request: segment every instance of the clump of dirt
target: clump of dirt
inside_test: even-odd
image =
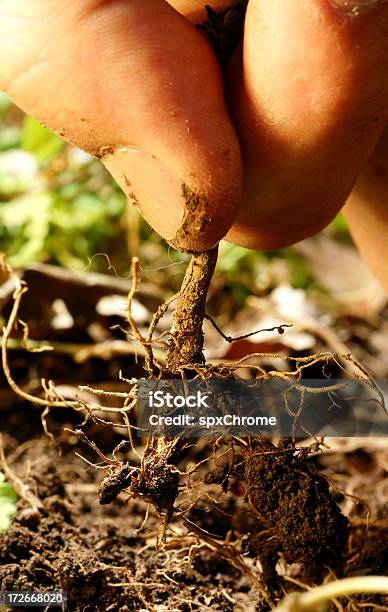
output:
[[[179,477],[178,472],[173,470],[173,465],[159,460],[158,462],[150,462],[148,469],[138,476],[134,477],[131,488],[131,492],[135,497],[140,494],[144,498],[150,501],[160,513],[167,512],[169,519],[172,515],[174,503],[178,495]]]
[[[325,567],[338,568],[343,560],[348,539],[348,520],[344,517],[330,492],[327,480],[305,461],[296,456],[293,448],[284,450],[275,446],[271,441],[263,437],[251,440],[245,464],[245,473],[247,485],[247,499],[253,511],[268,530],[267,543],[265,547],[265,556],[261,554],[263,543],[260,536],[257,541],[256,551],[266,569],[266,573],[274,579],[276,575],[275,569],[280,551],[288,564],[299,563],[303,569],[302,575],[305,580],[314,581],[320,580],[326,572]]]
[[[124,463],[115,468],[112,474],[104,478],[98,489],[98,500],[101,505],[111,504],[117,497],[119,493],[123,491],[131,485],[133,471],[128,463]]]

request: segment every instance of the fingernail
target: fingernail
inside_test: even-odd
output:
[[[383,4],[387,3],[387,0],[329,0],[330,4],[336,9],[344,14],[353,15],[357,16],[358,15],[369,12],[377,8]]]
[[[101,160],[131,201],[139,210],[150,226],[174,247],[181,251],[196,252],[207,250],[213,247],[223,236],[231,224],[233,219],[224,219],[228,227],[215,223],[211,213],[211,204],[205,196],[197,193],[181,179],[173,174],[169,168],[153,156],[143,151],[136,149],[123,148],[107,155]]]

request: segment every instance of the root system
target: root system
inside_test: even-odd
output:
[[[126,394],[82,387],[83,391],[122,402],[121,407],[113,408],[79,400],[67,401],[57,392],[53,383],[43,381],[43,398],[35,397],[20,389],[13,379],[8,362],[7,342],[16,327],[24,329],[24,341],[28,343],[28,326],[17,318],[20,301],[28,288],[14,276],[16,286],[13,311],[3,334],[3,368],[10,385],[22,398],[43,407],[42,422],[48,434],[46,418],[52,408],[70,408],[85,415],[85,424],[93,422],[99,426],[121,428],[127,432],[128,439],[112,450],[111,455],[103,453],[81,428],[70,431],[98,457],[100,463],[86,462],[107,473],[99,486],[98,499],[102,505],[111,504],[124,491],[132,499],[139,498],[152,506],[160,516],[158,546],[168,546],[167,536],[169,523],[182,524],[191,535],[248,578],[261,594],[263,610],[271,608],[287,591],[284,579],[278,570],[278,561],[301,566],[300,579],[309,584],[319,582],[329,569],[341,575],[349,550],[349,525],[335,501],[328,480],[307,462],[308,454],[323,447],[323,440],[315,440],[311,446],[303,449],[293,439],[276,442],[262,436],[257,438],[219,437],[208,442],[186,439],[183,435],[172,438],[149,436],[141,454],[134,446],[133,439],[137,386],[136,380],[128,380],[129,390]],[[132,267],[132,285],[128,298],[128,324],[134,340],[143,346],[147,371],[150,378],[208,379],[213,377],[227,379],[238,376],[241,370],[248,369],[256,379],[281,378],[300,381],[307,368],[319,365],[324,368],[333,361],[341,369],[352,368],[373,387],[373,382],[362,367],[355,363],[351,356],[324,353],[298,358],[288,358],[292,367],[289,371],[267,370],[260,365],[261,354],[251,355],[236,362],[215,364],[206,363],[203,353],[203,325],[207,293],[216,263],[217,253],[217,249],[193,257],[187,269],[180,294],[160,307],[153,318],[146,336],[140,332],[131,313],[131,304],[139,283],[138,263],[135,258]],[[236,535],[228,542],[225,531],[220,542],[212,524],[209,531],[202,526],[207,513],[230,503],[234,491],[244,498],[249,528],[248,544],[244,544],[244,537]],[[159,320],[176,299],[172,328],[168,340],[163,336],[153,339]],[[35,515],[42,509],[18,488]],[[156,359],[153,349],[154,343],[165,352],[165,360]],[[127,459],[115,458],[127,444],[131,450]],[[254,569],[245,556],[260,561],[261,572]],[[225,516],[231,530],[234,521],[226,509]],[[194,447],[203,449],[194,453],[196,460],[192,462]],[[284,326],[279,326],[278,333],[284,333]],[[112,416],[112,422],[106,419],[107,414]]]

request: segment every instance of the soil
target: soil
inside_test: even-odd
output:
[[[74,611],[105,610],[136,611],[143,609],[178,610],[207,609],[230,611],[234,609],[231,599],[237,595],[241,601],[246,601],[250,586],[248,580],[240,577],[236,570],[214,554],[198,549],[189,567],[187,559],[190,547],[179,548],[170,555],[169,548],[158,550],[155,546],[155,534],[158,530],[158,518],[151,515],[145,531],[137,533],[145,515],[145,506],[140,502],[132,502],[130,508],[123,497],[107,507],[96,503],[95,481],[99,479],[98,471],[86,471],[84,465],[71,451],[59,460],[58,451],[49,446],[44,437],[26,444],[14,467],[43,503],[43,512],[34,512],[24,500],[18,501],[18,509],[10,529],[0,535],[0,590],[35,590],[62,589],[68,592],[69,609]],[[19,448],[16,438],[7,437],[7,450]],[[128,586],[112,586],[126,582]]]
[[[282,480],[282,463],[290,461],[290,455],[266,455],[265,463],[257,454],[248,464],[247,490],[253,478],[255,494],[247,494],[254,513],[248,511],[244,499],[244,490],[237,479],[229,479],[224,465],[216,466],[213,472],[207,472],[207,482],[212,483],[219,497],[223,490],[223,507],[200,500],[186,515],[195,527],[205,533],[204,540],[196,537],[196,531],[175,518],[169,528],[166,543],[158,548],[159,517],[152,508],[146,526],[141,529],[147,506],[142,500],[131,499],[113,488],[128,476],[123,469],[112,482],[113,492],[103,485],[105,472],[91,467],[74,454],[74,436],[62,437],[61,448],[55,448],[40,430],[39,414],[27,407],[12,407],[12,415],[3,413],[2,426],[5,450],[10,466],[42,503],[41,511],[34,510],[21,498],[10,529],[0,534],[0,589],[67,590],[70,611],[115,610],[124,612],[144,610],[172,611],[210,610],[230,612],[240,610],[264,612],[270,609],[256,584],[232,562],[205,544],[207,534],[212,534],[212,542],[228,537],[232,543],[240,539],[247,563],[259,556],[267,586],[274,580],[273,593],[279,596],[291,585],[276,579],[273,568],[278,555],[282,564],[307,561],[314,568],[315,579],[304,575],[303,580],[309,583],[320,582],[315,572],[331,565],[335,556],[336,575],[385,574],[388,568],[388,533],[386,509],[375,493],[375,487],[385,482],[378,455],[367,451],[355,451],[345,454],[314,456],[308,461],[291,460],[296,476],[294,482]],[[343,475],[355,472],[377,479],[367,499],[371,506],[371,528],[365,529],[365,507],[358,503],[352,510],[349,531],[325,484],[319,491],[326,490],[327,496],[319,497],[318,513],[301,520],[301,509],[314,494],[317,468],[326,469],[325,461],[335,465]],[[388,607],[388,597],[367,597],[358,600],[364,606],[359,608],[356,602],[343,601],[344,610],[372,610],[368,603]],[[266,529],[272,530],[282,544],[274,553],[265,534]],[[300,532],[300,549],[288,547],[294,529]],[[289,495],[286,515],[279,513],[279,498]],[[104,503],[114,500],[110,505],[101,505],[96,502],[98,486],[105,494]],[[318,546],[318,538],[326,534],[326,547]],[[111,448],[112,436],[106,435],[105,446]],[[54,430],[64,425],[53,421],[50,425]],[[278,481],[278,487],[270,488],[265,483]],[[198,458],[204,451],[203,446],[195,450]],[[77,451],[93,460],[81,447]],[[346,498],[337,494],[337,501],[345,502]],[[276,472],[276,479],[271,477],[271,469]],[[25,410],[31,411],[27,422]],[[331,514],[331,522],[323,519]]]

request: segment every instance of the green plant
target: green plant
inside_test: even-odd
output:
[[[0,97],[0,250],[5,251],[11,264],[15,267],[23,267],[32,261],[39,261],[84,269],[90,256],[104,250],[117,264],[117,259],[126,261],[126,238],[122,220],[127,200],[99,161],[83,152],[68,145],[60,138],[32,118],[17,112],[3,93]]]
[[[0,531],[7,530],[10,524],[12,515],[15,513],[16,509],[17,494],[11,484],[5,482],[4,474],[0,471]]]

